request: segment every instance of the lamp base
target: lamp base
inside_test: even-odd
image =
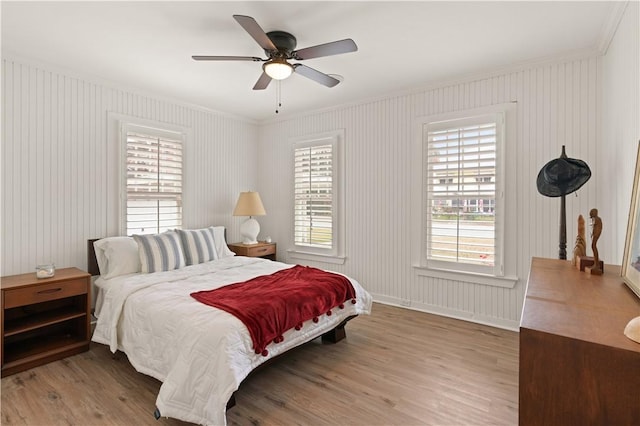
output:
[[[260,226],[256,219],[250,218],[241,224],[240,229],[240,233],[243,239],[242,244],[258,244],[257,237],[260,231]]]

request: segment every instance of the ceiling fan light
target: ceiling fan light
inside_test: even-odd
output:
[[[283,59],[279,60],[274,58],[273,60],[266,62],[263,66],[264,71],[267,75],[273,79],[278,80],[282,80],[287,78],[291,75],[293,71],[293,67],[287,62]]]

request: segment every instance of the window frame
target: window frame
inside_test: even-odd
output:
[[[515,183],[507,180],[507,176],[515,176],[516,116],[517,109],[515,102],[485,107],[417,117],[414,120],[414,134],[413,179],[412,224],[416,230],[412,239],[412,264],[418,275],[504,287],[513,288],[517,282],[515,263],[515,238],[504,239],[506,234],[515,235],[515,219],[506,215],[507,210],[515,210]],[[478,267],[464,263],[427,260],[427,228],[428,203],[426,191],[426,128],[430,123],[461,122],[469,118],[490,115],[501,117],[502,123],[501,139],[496,141],[496,205],[495,244],[496,260],[493,267]]]
[[[300,137],[291,140],[292,199],[291,218],[292,233],[288,253],[291,258],[305,260],[315,260],[329,263],[340,264],[345,262],[344,248],[345,198],[345,179],[344,166],[345,162],[344,147],[344,129]],[[332,145],[332,245],[331,249],[297,244],[295,238],[295,158],[296,149],[318,146]]]
[[[182,155],[181,174],[182,190],[180,194],[181,214],[180,224],[173,227],[176,229],[181,229],[184,222],[185,190],[185,153],[188,132],[182,128],[162,123],[139,119],[129,118],[129,119],[120,119],[119,124],[120,158],[119,156],[120,172],[119,186],[120,196],[119,223],[120,235],[128,235],[128,220],[127,209],[128,205],[127,182],[127,150],[128,142],[127,138],[129,132],[134,132],[153,137],[173,139],[181,141],[181,151]],[[157,227],[153,233],[159,233]]]
[[[496,276],[504,276],[503,259],[504,191],[504,164],[503,157],[504,131],[504,113],[497,112],[479,115],[471,115],[460,118],[432,121],[423,124],[423,209],[422,214],[425,224],[423,228],[423,251],[422,256],[424,265],[431,268],[459,270],[464,272],[479,273]],[[480,265],[469,262],[440,260],[428,256],[433,243],[433,235],[431,231],[433,221],[429,203],[433,198],[429,198],[428,181],[434,178],[429,176],[429,169],[432,164],[429,161],[429,151],[427,139],[432,132],[445,131],[457,131],[461,128],[476,126],[483,124],[495,124],[495,178],[493,195],[495,201],[494,228],[494,241],[493,245],[494,265]],[[456,250],[460,252],[460,243],[456,243]],[[458,192],[460,191],[448,190],[450,192]],[[459,165],[461,160],[457,160]]]

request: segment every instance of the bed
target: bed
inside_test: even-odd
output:
[[[334,342],[343,339],[345,323],[357,315],[370,313],[371,297],[355,279],[347,278],[355,293],[353,297],[328,311],[285,331],[261,350],[257,352],[254,336],[241,320],[226,311],[195,300],[195,294],[230,288],[232,284],[293,271],[294,265],[258,258],[235,256],[226,246],[223,227],[212,227],[193,231],[210,237],[209,253],[191,250],[190,266],[178,261],[167,271],[150,271],[139,248],[147,243],[127,236],[88,241],[89,268],[92,275],[101,273],[94,283],[98,289],[95,313],[97,321],[92,341],[109,346],[112,352],[123,351],[135,369],[162,382],[156,402],[156,416],[164,416],[200,424],[226,424],[226,409],[234,404],[233,394],[250,372],[276,356],[318,337]],[[177,250],[184,250],[189,257],[189,242],[183,239]],[[168,257],[163,253],[163,262]]]

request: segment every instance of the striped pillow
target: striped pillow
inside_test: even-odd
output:
[[[218,259],[214,237],[214,230],[212,226],[208,228],[195,230],[176,230],[180,236],[184,250],[185,260],[187,265],[193,265]]]
[[[141,272],[146,273],[165,271],[181,268],[185,266],[185,262],[182,247],[178,233],[174,231],[168,231],[161,234],[149,235],[133,235],[133,237],[138,244],[138,248],[141,264]]]

